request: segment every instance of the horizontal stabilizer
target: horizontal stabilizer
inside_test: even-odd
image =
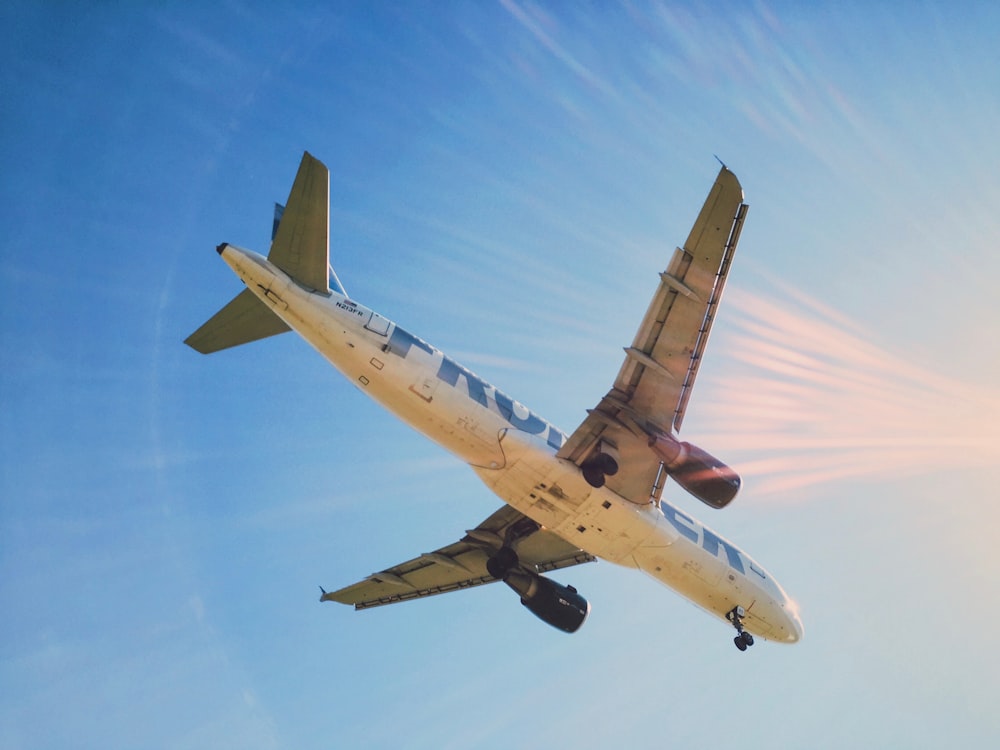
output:
[[[200,353],[207,354],[285,332],[291,329],[279,318],[249,289],[244,289],[241,293],[186,339],[184,342]]]

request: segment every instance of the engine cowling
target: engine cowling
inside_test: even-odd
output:
[[[523,572],[511,572],[504,578],[504,582],[519,595],[521,603],[541,620],[567,633],[573,633],[581,627],[590,612],[590,603],[571,586],[565,586],[539,575]]]
[[[717,509],[725,507],[734,499],[741,486],[741,478],[732,468],[702,449],[687,442],[682,442],[669,435],[650,436],[649,446],[664,464],[666,470],[673,479],[691,494],[706,504]]]

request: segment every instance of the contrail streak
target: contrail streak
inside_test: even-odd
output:
[[[708,399],[698,407],[706,421],[698,442],[720,453],[730,452],[735,468],[752,482],[758,494],[778,493],[832,481],[864,477],[889,478],[946,469],[967,469],[1000,464],[1000,396],[994,391],[931,371],[891,353],[866,338],[861,326],[795,291],[783,289],[785,300],[736,290],[727,296],[727,324],[736,330],[721,347],[733,361],[722,368],[725,374],[710,382]]]

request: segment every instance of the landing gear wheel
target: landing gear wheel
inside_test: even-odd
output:
[[[582,466],[582,472],[585,479],[592,487],[597,488],[603,487],[605,483],[605,473],[595,466],[589,463]]]
[[[745,615],[745,610],[740,606],[736,606],[726,614],[726,619],[734,626],[737,631],[734,641],[737,648],[742,652],[754,644],[754,639],[752,635],[744,630],[743,623],[743,618]]]
[[[587,482],[593,487],[597,488],[604,487],[606,480],[606,476],[614,476],[618,471],[619,467],[617,462],[610,454],[598,452],[586,460],[581,466],[582,473]]]
[[[609,454],[605,453],[601,453],[595,456],[594,462],[595,466],[607,476],[612,476],[617,474],[619,467],[618,462]]]
[[[509,547],[502,547],[495,554],[488,559],[486,564],[487,570],[493,577],[501,580],[505,578],[508,573],[519,565],[519,559],[515,551]]]

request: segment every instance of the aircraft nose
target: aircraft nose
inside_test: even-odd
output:
[[[787,600],[783,605],[784,614],[785,614],[788,626],[788,634],[786,637],[787,643],[795,643],[801,640],[804,634],[804,629],[798,606],[793,600]]]

